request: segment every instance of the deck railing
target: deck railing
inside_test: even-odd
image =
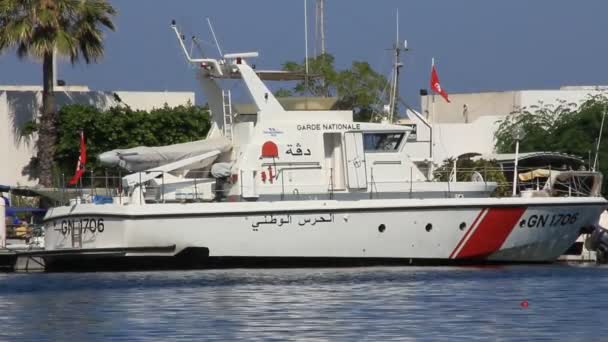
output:
[[[457,170],[444,168],[433,170],[434,179],[430,181],[426,180],[414,180],[414,168],[409,170],[405,181],[393,181],[381,178],[372,165],[367,172],[367,191],[370,199],[381,199],[386,192],[387,185],[394,185],[400,188],[399,192],[409,192],[410,197],[415,197],[415,193],[421,183],[442,182],[445,186],[444,197],[454,197],[459,194],[456,183],[476,181],[484,184],[483,188],[485,192],[493,191],[492,196],[503,197],[511,196],[513,185],[513,168],[458,168]],[[111,198],[121,204],[127,203],[130,194],[122,187],[122,176],[110,175],[106,172],[87,172],[74,187],[66,186],[65,177],[60,180],[57,188],[59,194],[55,196],[56,204],[66,204],[76,201],[103,202],[104,198]],[[538,166],[533,168],[519,167],[517,172],[520,176],[530,171],[541,169],[549,170],[549,177],[537,177],[530,180],[517,179],[516,190],[518,194],[532,192],[546,192],[548,196],[590,196],[592,184],[577,179],[549,184],[552,178],[550,174],[567,170],[554,170],[550,166],[542,167]],[[312,193],[319,194],[320,189],[330,199],[335,199],[336,194],[348,192],[347,186],[340,190],[335,183],[336,176],[334,170],[330,169],[327,180],[316,185],[287,186],[285,182],[285,173],[290,168],[277,168],[274,180],[271,186],[278,190],[281,199],[290,198],[301,199]],[[163,171],[136,172],[145,190],[138,193],[140,203],[151,202],[166,203],[167,186],[175,186],[164,181],[168,176]],[[183,201],[202,201],[203,197],[199,190],[199,186],[213,178],[208,171],[190,171],[184,180],[191,183],[182,189],[189,190]],[[229,177],[217,180],[213,192],[216,201],[226,200],[227,190],[223,185],[228,183],[227,189],[238,183],[242,195],[249,189],[243,180],[244,175],[241,170],[236,180]],[[154,183],[142,179],[143,175],[150,175],[151,172],[158,174]],[[551,188],[551,194],[546,191]],[[325,190],[323,184],[328,185]]]

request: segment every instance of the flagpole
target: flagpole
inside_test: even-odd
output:
[[[434,147],[435,141],[434,137],[435,131],[434,127],[435,107],[435,94],[433,90],[431,89],[432,98],[431,99],[431,115],[430,113],[431,131],[430,141],[431,145],[430,150],[430,155],[431,163],[429,168],[430,172],[430,178],[433,178],[434,156]],[[435,60],[433,56],[432,59],[431,73],[433,69],[435,64]]]
[[[434,122],[435,110],[435,94],[433,90],[431,90],[432,95],[431,120],[431,124],[435,123]],[[435,65],[435,60],[433,56],[432,58],[432,62],[431,73]]]

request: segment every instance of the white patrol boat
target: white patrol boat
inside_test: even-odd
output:
[[[554,176],[540,189],[521,196],[500,198],[490,196],[497,186],[476,174],[475,182],[433,181],[431,168],[414,162],[408,154],[408,140],[413,128],[404,125],[354,122],[352,111],[321,110],[320,102],[313,99],[281,104],[262,80],[291,80],[299,76],[285,72],[256,71],[248,62],[256,53],[227,54],[220,58],[193,58],[188,54],[178,29],[174,29],[189,62],[196,66],[200,82],[208,98],[213,124],[206,140],[156,148],[146,147],[106,152],[99,158],[108,165],[119,165],[133,172],[122,179],[123,188],[107,203],[99,204],[83,198],[72,200],[70,204],[50,209],[46,216],[45,252],[37,253],[45,259],[47,269],[154,268],[208,267],[339,266],[414,264],[536,263],[554,261],[576,240],[582,228],[594,227],[608,202],[598,194],[602,175],[582,172],[581,178],[591,190],[582,197],[577,191],[564,192],[572,196],[552,196],[565,193],[558,189],[575,177],[565,176],[560,184]],[[229,80],[241,82],[255,105],[251,111],[232,104],[231,95],[221,84]]]

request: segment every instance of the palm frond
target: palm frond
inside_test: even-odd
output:
[[[114,25],[110,17],[116,16],[116,10],[105,0],[0,0],[0,51],[15,47],[18,57],[30,56],[39,58],[55,51],[60,55],[68,57],[74,64],[81,57],[88,63],[97,61],[103,54],[103,28],[114,30]]]

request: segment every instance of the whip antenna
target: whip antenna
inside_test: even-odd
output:
[[[220,57],[224,56],[223,55],[221,48],[218,42],[215,34],[209,17],[206,17],[206,18],[209,28],[219,53]]]

